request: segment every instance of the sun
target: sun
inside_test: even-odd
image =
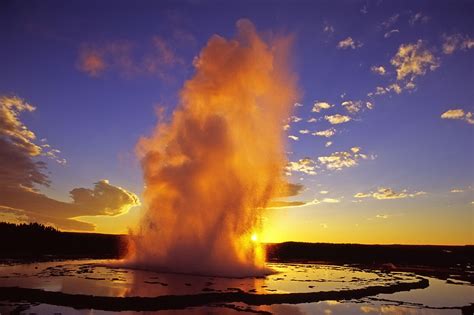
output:
[[[251,240],[254,242],[257,242],[258,240],[258,235],[255,233],[254,232],[251,236]]]

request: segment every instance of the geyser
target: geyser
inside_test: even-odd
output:
[[[127,263],[138,267],[163,271],[228,276],[248,276],[262,274],[265,270],[265,254],[262,245],[257,241],[261,228],[262,212],[271,199],[280,195],[285,186],[282,176],[286,158],[282,125],[289,115],[297,96],[295,78],[288,68],[288,52],[291,41],[289,37],[280,37],[269,34],[267,42],[263,40],[249,20],[239,20],[237,24],[237,36],[230,40],[213,35],[194,62],[196,71],[193,77],[185,83],[180,93],[180,102],[168,123],[160,120],[151,136],[140,140],[138,148],[144,174],[145,187],[144,198],[146,209],[138,229],[130,235],[131,247]]]

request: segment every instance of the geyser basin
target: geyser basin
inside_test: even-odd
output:
[[[236,314],[260,312],[264,314],[286,314],[301,311],[312,313],[331,309],[358,314],[367,311],[379,312],[383,309],[406,312],[405,308],[410,309],[410,314],[418,314],[415,310],[429,308],[430,314],[453,311],[457,311],[472,302],[473,286],[462,284],[449,284],[440,280],[421,278],[411,273],[370,271],[344,266],[304,264],[267,264],[278,273],[262,277],[238,278],[225,278],[165,273],[110,267],[110,261],[71,261],[0,265],[0,311],[5,312],[22,307],[30,312],[47,313],[61,312],[71,314],[79,311],[73,309],[92,309],[110,311],[166,311],[165,314],[206,314],[215,311],[221,314]],[[456,292],[455,298],[444,300],[446,309],[439,309],[446,291]],[[434,287],[427,286],[433,281]]]

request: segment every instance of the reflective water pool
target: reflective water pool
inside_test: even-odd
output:
[[[153,313],[164,314],[325,314],[461,314],[462,307],[468,311],[467,306],[474,302],[474,286],[461,281],[449,282],[428,277],[429,285],[417,286],[424,279],[411,273],[364,270],[348,266],[309,264],[267,264],[276,272],[269,276],[238,279],[163,273],[122,268],[113,261],[90,260],[88,261],[69,261],[22,264],[0,265],[0,287],[15,287],[37,289],[32,291],[21,291],[23,301],[17,300],[0,302],[0,314],[14,311],[21,314],[109,314],[111,309],[117,310],[117,306],[88,308],[86,302],[78,304],[68,304],[64,301],[64,296],[58,297],[53,294],[61,292],[70,295],[111,297],[112,305],[120,297],[138,297],[163,298],[156,309],[151,306],[141,314]],[[181,296],[183,301],[193,301],[189,303],[184,303],[182,308],[167,310],[160,303],[167,303],[168,296]],[[50,300],[35,297],[37,293],[43,291],[52,292],[55,303],[45,302]],[[127,304],[126,308],[120,310],[120,314],[136,314],[137,309]]]

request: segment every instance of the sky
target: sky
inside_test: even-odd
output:
[[[110,233],[125,233],[136,225],[144,207],[143,200],[144,182],[136,147],[140,138],[151,134],[159,116],[169,119],[177,105],[182,85],[193,76],[196,57],[214,33],[228,39],[235,35],[237,21],[244,18],[252,22],[264,40],[280,33],[292,37],[292,47],[289,59],[297,80],[299,98],[289,119],[283,123],[288,163],[284,171],[295,192],[284,205],[265,210],[263,242],[296,241],[345,243],[474,244],[474,20],[474,1],[355,1],[118,1],[2,1],[0,5],[0,41],[3,47],[0,51],[0,175],[0,221],[46,223],[64,230]]]

